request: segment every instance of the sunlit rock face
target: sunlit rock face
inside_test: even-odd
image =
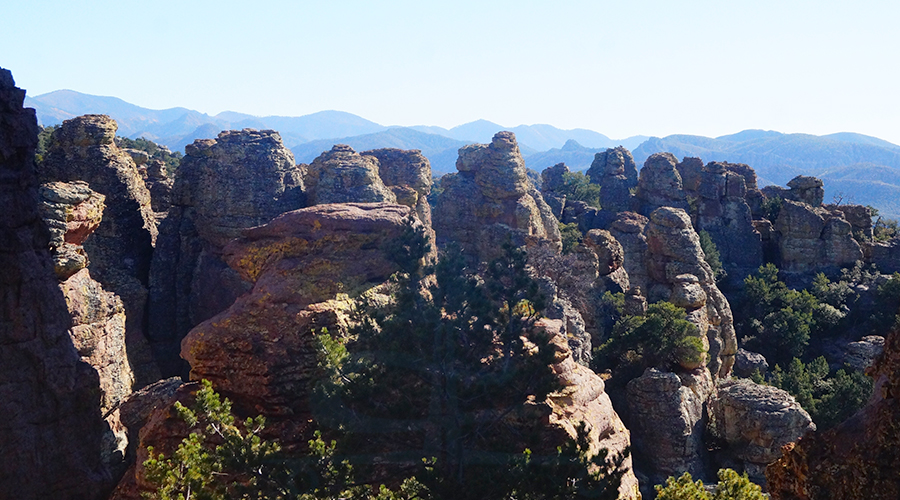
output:
[[[164,376],[185,373],[185,368],[178,355],[181,340],[192,327],[224,310],[252,287],[222,260],[223,247],[244,229],[264,224],[279,214],[306,206],[303,177],[304,169],[295,164],[292,153],[284,145],[276,131],[246,129],[241,131],[223,131],[216,139],[198,140],[187,146],[178,172],[167,217],[161,224],[150,275],[149,322],[150,339]]]
[[[457,163],[457,173],[443,179],[442,184],[444,190],[438,198],[433,220],[438,243],[442,246],[450,242],[458,243],[463,251],[476,261],[488,261],[497,256],[503,242],[509,240],[516,246],[546,245],[558,251],[561,246],[557,220],[539,192],[527,178],[525,166],[513,132],[498,132],[490,144],[475,144],[460,148]]]

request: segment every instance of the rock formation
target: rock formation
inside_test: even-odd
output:
[[[748,380],[722,382],[709,406],[710,433],[725,443],[726,449],[720,452],[719,461],[725,462],[719,466],[745,471],[753,481],[760,483],[765,481],[765,467],[780,456],[782,446],[797,441],[805,432],[816,429],[809,415],[786,391],[770,386],[756,384]]]
[[[637,189],[635,194],[637,211],[644,215],[648,215],[659,207],[669,207],[687,210],[688,206],[681,176],[677,168],[678,160],[670,153],[655,153],[648,158],[640,172]]]
[[[111,486],[112,476],[101,459],[101,439],[105,426],[101,415],[97,371],[80,359],[69,332],[71,321],[64,296],[60,290],[49,251],[50,236],[38,212],[37,180],[34,170],[34,154],[39,130],[34,110],[23,108],[25,91],[16,88],[10,71],[0,68],[0,207],[5,215],[0,220],[0,313],[0,410],[3,416],[0,431],[0,497],[24,499],[63,498],[101,499]]]
[[[458,174],[446,176],[442,181],[443,190],[435,206],[434,225],[438,244],[442,246],[451,241],[459,244],[463,251],[476,260],[487,261],[496,256],[503,242],[509,238],[516,246],[535,245],[547,245],[558,250],[561,246],[557,220],[540,194],[527,177],[525,166],[513,133],[499,131],[489,145],[475,144],[460,148],[457,163]]]
[[[353,202],[378,202],[397,203],[397,197],[384,183],[379,174],[379,162],[376,155],[359,155],[350,146],[339,144],[315,159],[309,166],[305,181],[308,189],[310,205]],[[397,180],[405,176],[398,168]]]
[[[840,268],[850,266],[864,258],[862,248],[853,236],[851,224],[842,217],[842,213],[788,200],[784,201],[774,225],[780,257],[780,269],[788,273],[801,274],[808,274],[820,271],[837,272]]]
[[[225,248],[225,259],[247,282],[254,283],[252,291],[240,298],[227,310],[193,328],[182,344],[182,356],[190,363],[192,380],[207,379],[234,401],[236,408],[248,414],[262,413],[272,422],[289,418],[302,423],[311,413],[308,400],[309,386],[316,369],[315,334],[325,327],[334,333],[346,328],[352,299],[385,280],[398,269],[384,254],[381,245],[400,236],[410,210],[406,207],[388,204],[324,204],[283,214],[265,225],[243,231],[243,235]]]
[[[711,162],[705,165],[697,158],[686,158],[676,166],[682,179],[694,227],[698,231],[706,231],[718,249],[723,267],[735,283],[756,270],[763,262],[763,249],[760,235],[753,226],[751,208],[746,198],[758,195],[755,173],[747,165],[718,162]]]
[[[648,474],[652,484],[664,483],[668,476],[679,476],[686,471],[696,478],[707,478],[707,455],[704,440],[704,433],[707,423],[706,405],[710,397],[715,391],[715,384],[707,369],[701,368],[688,372],[672,373],[650,368],[640,377],[630,381],[627,386],[628,405],[636,456],[643,459],[650,467]]]
[[[221,257],[223,248],[231,239],[240,236],[242,229],[263,224],[280,214],[306,205],[302,173],[276,131],[245,130],[221,132],[216,139],[198,140],[188,146],[178,171],[171,208],[161,227],[161,234],[154,253],[150,284],[150,339],[163,373],[169,375],[182,374],[183,366],[178,358],[180,341],[192,327],[226,309],[238,296],[250,289],[250,284],[225,264]]]
[[[744,378],[749,378],[757,374],[764,377],[769,367],[768,362],[763,355],[740,348],[735,355],[735,362],[733,370],[734,376]]]
[[[39,190],[41,198],[41,213],[51,232],[50,250],[55,264],[55,269],[71,318],[72,327],[70,333],[74,345],[82,359],[95,369],[99,377],[100,409],[108,428],[103,437],[102,455],[105,464],[113,471],[123,465],[125,450],[128,443],[126,432],[119,420],[118,406],[131,393],[134,377],[127,355],[126,342],[126,315],[121,299],[114,294],[103,289],[102,285],[93,279],[86,267],[89,258],[81,245],[96,228],[101,225],[104,196],[89,189],[84,182],[65,183],[56,182],[42,185]]]
[[[362,156],[370,156],[378,159],[378,171],[380,179],[394,194],[398,203],[414,209],[417,216],[426,226],[431,227],[431,210],[427,197],[431,191],[432,185],[432,174],[430,162],[419,150],[403,150],[392,148],[386,148],[362,152]],[[362,202],[366,200],[355,199],[348,201]]]
[[[106,207],[102,223],[83,247],[91,259],[91,275],[107,289],[121,298],[126,311],[126,331],[129,356],[139,384],[144,385],[158,378],[158,372],[148,347],[145,332],[148,275],[157,229],[149,194],[131,156],[114,144],[117,123],[106,115],[86,115],[66,121],[53,133],[48,151],[38,170],[41,182],[61,182],[84,181],[95,191],[105,196]]]
[[[638,174],[633,156],[626,148],[619,146],[596,154],[587,174],[593,184],[601,185],[601,208],[606,211],[619,212],[631,210],[633,196],[632,191],[638,186]]]
[[[866,372],[876,380],[873,396],[864,408],[842,424],[825,432],[807,433],[799,442],[782,447],[782,457],[766,469],[768,489],[774,500],[819,500],[839,498],[843,500],[884,500],[900,498],[900,476],[896,473],[900,466],[900,455],[896,452],[900,444],[900,430],[896,424],[900,419],[900,393],[900,333],[896,329],[885,338],[884,352]]]

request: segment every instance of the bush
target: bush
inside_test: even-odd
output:
[[[567,172],[563,174],[563,184],[556,189],[557,194],[565,195],[568,200],[582,201],[595,208],[601,208],[600,201],[600,193],[601,187],[590,182],[590,178],[582,172]]]
[[[560,222],[559,227],[562,243],[562,254],[570,254],[581,242],[584,237],[578,227],[577,223],[572,223],[564,224]]]
[[[715,244],[707,231],[702,230],[698,233],[700,241],[700,246],[704,253],[704,259],[711,267],[716,281],[720,280],[727,274],[722,265],[720,255]]]
[[[731,469],[721,469],[718,473],[719,480],[711,496],[706,490],[701,481],[694,482],[690,474],[685,473],[677,479],[670,477],[666,480],[666,485],[656,485],[657,500],[763,500],[767,498],[762,492],[760,486],[750,482],[746,474],[741,475]]]

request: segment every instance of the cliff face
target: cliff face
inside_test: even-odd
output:
[[[459,244],[463,251],[477,260],[488,261],[496,255],[504,241],[510,239],[516,246],[547,245],[558,250],[561,246],[558,222],[538,191],[527,178],[525,166],[513,133],[498,132],[490,145],[476,144],[460,148],[457,164],[458,173],[442,180],[444,190],[438,199],[434,215],[434,225],[438,244],[443,245],[451,241]]]
[[[97,372],[81,360],[68,331],[71,323],[64,296],[60,290],[49,251],[50,234],[39,216],[36,178],[33,161],[38,132],[34,110],[22,108],[25,92],[16,88],[10,72],[0,68],[0,207],[4,214],[0,221],[0,376],[3,383],[0,389],[0,451],[0,497],[28,499],[59,498],[101,498],[111,485],[112,476],[102,462],[100,446],[105,424],[101,419]]]
[[[91,189],[105,196],[105,209],[102,222],[91,238],[84,242],[84,249],[90,257],[92,276],[110,291],[121,297],[126,313],[126,333],[130,359],[141,386],[158,379],[158,372],[146,340],[146,326],[147,288],[150,262],[157,233],[156,221],[151,206],[150,195],[131,156],[117,147],[114,140],[118,124],[106,115],[85,115],[64,122],[53,134],[47,155],[39,167],[41,182],[87,182]]]
[[[875,389],[872,398],[864,408],[841,425],[822,433],[810,432],[799,441],[782,447],[783,456],[765,469],[769,492],[775,500],[819,500],[840,498],[846,500],[883,500],[900,498],[900,454],[896,453],[900,445],[900,430],[896,424],[900,419],[900,332],[896,329],[885,338],[884,352],[866,372],[875,379]]]
[[[161,226],[150,275],[149,336],[164,375],[182,374],[183,366],[178,357],[180,341],[192,327],[222,311],[233,303],[236,298],[250,289],[250,284],[225,264],[221,257],[224,246],[233,238],[240,236],[242,229],[262,224],[287,211],[303,207],[305,203],[303,172],[294,162],[293,155],[283,144],[277,132],[247,130],[225,131],[213,140],[198,140],[188,146],[177,175],[171,208]]]

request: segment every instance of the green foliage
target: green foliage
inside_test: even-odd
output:
[[[53,132],[59,128],[59,125],[52,125],[50,126],[42,127],[38,137],[38,142],[35,153],[35,164],[40,164],[46,155],[49,148],[50,142]]]
[[[624,315],[615,325],[610,339],[595,350],[596,368],[600,369],[613,367],[623,360],[639,360],[639,364],[645,367],[656,366],[666,369],[672,368],[682,363],[702,363],[706,352],[695,325],[685,319],[685,311],[667,302],[657,302],[649,306],[645,315],[639,316]]]
[[[744,294],[736,315],[740,320],[736,325],[736,329],[750,349],[760,352],[771,362],[784,365],[795,357],[802,357],[812,335],[817,336],[828,334],[845,315],[841,311],[827,303],[820,302],[814,294],[806,290],[798,291],[788,288],[786,284],[778,279],[778,269],[771,263],[760,267],[755,275],[748,276],[744,281]],[[840,290],[832,291],[829,282],[818,277],[813,289],[829,300],[837,300],[844,293]]]
[[[704,260],[709,264],[713,271],[714,277],[717,281],[723,278],[727,274],[722,265],[720,254],[715,244],[707,231],[702,230],[698,233],[700,240],[700,246],[704,253]]]
[[[570,254],[581,242],[584,237],[578,227],[578,224],[574,222],[566,224],[560,222],[559,226],[562,242],[562,254]]]
[[[804,409],[808,411],[820,430],[826,430],[844,421],[862,407],[868,399],[872,390],[872,380],[856,370],[848,372],[842,369],[830,376],[828,363],[824,357],[820,357],[806,364],[796,358],[791,361],[786,371],[777,365],[772,371],[769,383],[790,393]]]
[[[690,474],[685,473],[677,479],[670,477],[666,480],[666,485],[656,485],[657,500],[763,500],[767,498],[762,492],[760,487],[750,481],[746,474],[741,475],[731,469],[720,469],[718,473],[719,481],[711,495],[705,490],[702,481],[694,482]]]
[[[886,219],[881,216],[876,208],[867,205],[867,207],[873,220],[873,233],[875,241],[886,241],[895,237],[899,234],[900,228],[896,219]]]
[[[890,328],[894,325],[900,325],[900,273],[895,272],[888,281],[879,285],[877,291],[877,311],[875,315],[874,320],[876,327],[879,331],[884,331]]]
[[[763,217],[774,223],[781,211],[783,204],[783,198],[775,196],[777,197],[765,198],[761,205],[761,210],[763,214]]]
[[[315,388],[314,403],[316,420],[344,434],[339,444],[363,478],[375,474],[393,484],[412,473],[432,498],[566,498],[575,493],[600,488],[615,490],[621,475],[611,469],[622,460],[589,472],[586,468],[607,463],[607,456],[589,457],[584,442],[569,443],[549,458],[521,454],[526,447],[538,444],[539,420],[520,419],[531,424],[510,428],[508,418],[527,408],[526,401],[542,400],[561,386],[550,368],[557,350],[545,334],[532,328],[544,304],[536,283],[526,272],[525,254],[507,242],[502,256],[489,264],[481,277],[469,274],[462,256],[451,247],[431,270],[411,267],[395,276],[394,305],[366,311],[346,342],[338,342],[325,333],[319,335],[320,365],[329,377]],[[369,457],[374,453],[398,458],[373,468]],[[406,244],[404,248],[423,248],[420,244]],[[433,271],[434,279],[422,279]]]
[[[601,187],[597,184],[590,183],[590,178],[585,174],[581,172],[567,172],[563,174],[563,183],[555,190],[558,194],[565,195],[568,200],[582,201],[595,208],[601,208],[600,201],[600,193]]]
[[[155,500],[209,500],[242,499],[275,500],[362,499],[398,500],[420,498],[424,488],[413,479],[405,479],[395,491],[381,485],[377,487],[355,484],[352,465],[346,460],[339,461],[335,453],[336,441],[326,442],[318,430],[309,442],[308,454],[302,457],[288,457],[282,454],[279,443],[260,438],[265,422],[261,416],[238,423],[232,414],[230,400],[221,398],[204,379],[191,409],[176,402],[175,409],[191,430],[171,458],[155,453],[152,447],[148,448],[150,458],[144,462],[147,481],[157,489],[142,496]]]
[[[153,159],[161,160],[165,163],[167,174],[171,177],[177,169],[183,156],[179,151],[171,152],[168,148],[159,145],[145,138],[131,139],[123,137],[117,137],[116,142],[119,147],[140,150],[145,152]]]

